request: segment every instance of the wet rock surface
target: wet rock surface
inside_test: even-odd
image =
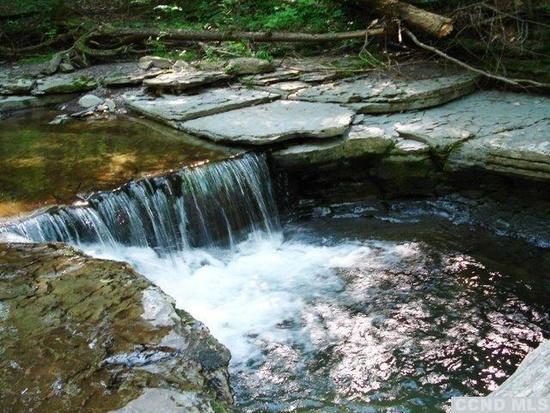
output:
[[[224,411],[232,400],[226,372],[230,352],[211,336],[206,328],[188,314],[175,308],[172,300],[126,264],[89,258],[69,247],[59,245],[13,244],[0,244],[0,336],[1,350],[0,405],[8,411],[72,412],[77,411],[104,412],[121,408],[140,397],[151,397],[151,388],[159,388],[156,393],[172,395],[156,400],[156,408],[161,409],[183,401],[194,406],[195,412]],[[137,411],[129,408],[121,411]]]
[[[288,101],[277,101],[271,103],[223,113],[189,121],[182,124],[182,129],[190,133],[206,137],[215,141],[227,141],[233,143],[241,143],[255,145],[263,145],[295,138],[327,138],[342,135],[351,123],[354,113],[349,110],[338,105]]]

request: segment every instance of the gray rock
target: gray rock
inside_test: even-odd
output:
[[[139,59],[138,64],[139,68],[146,70],[152,67],[155,67],[161,69],[168,69],[172,67],[173,63],[170,59],[160,57],[156,56],[144,56]]]
[[[31,92],[33,95],[56,94],[76,93],[88,91],[96,88],[99,84],[93,78],[86,76],[80,76],[64,74],[65,75],[57,75],[38,80],[36,86]]]
[[[513,397],[522,398],[526,397],[541,398],[550,398],[550,340],[545,340],[534,350],[526,356],[517,369],[499,388],[492,392],[488,397]]]
[[[143,80],[155,77],[165,72],[159,69],[155,69],[147,72],[139,73],[118,73],[112,74],[103,78],[101,82],[104,86],[111,87],[120,87],[125,86],[138,85],[142,84]]]
[[[143,394],[120,409],[111,411],[111,413],[210,413],[216,412],[211,400],[195,392],[175,391],[176,390],[157,388],[147,388]]]
[[[326,138],[340,136],[346,132],[354,116],[353,112],[338,105],[288,101],[278,101],[271,103],[227,112],[185,122],[182,125],[182,129],[190,133],[209,138],[215,141],[225,141],[255,145],[266,145],[276,142],[298,138]]]
[[[241,78],[241,81],[247,84],[258,86],[264,86],[283,81],[298,80],[301,73],[297,70],[289,69],[278,69],[271,73],[248,76]]]
[[[471,138],[459,145],[451,152],[446,165],[448,170],[455,171],[467,168],[479,168],[493,171],[507,175],[514,175],[539,180],[550,180],[550,99],[509,93],[483,92],[463,101],[457,102],[448,108],[450,112],[446,126],[455,128],[471,134]],[[428,137],[436,131],[440,136],[443,132],[436,130],[425,132]]]
[[[309,84],[301,81],[285,81],[274,83],[268,86],[261,86],[256,88],[261,90],[265,90],[270,92],[279,94],[286,99],[289,95],[298,91],[299,90],[309,87]]]
[[[129,107],[149,117],[157,119],[176,127],[180,128],[180,122],[200,117],[258,104],[269,102],[278,98],[278,95],[271,93],[242,88],[223,88],[221,89],[211,89],[196,95],[165,95],[154,98],[137,93],[128,93],[122,96]]]
[[[476,77],[469,74],[458,75],[419,80],[404,81],[395,79],[381,78],[369,76],[352,79],[347,79],[328,84],[324,84],[299,91],[289,97],[293,99],[316,102],[325,102],[345,104],[360,113],[384,113],[423,108],[439,105],[473,92],[475,88]]]
[[[17,110],[26,109],[51,105],[63,102],[70,100],[71,96],[69,95],[50,95],[46,96],[0,96],[0,111]]]
[[[2,78],[0,81],[0,95],[20,95],[29,94],[35,83],[35,79],[25,78]]]
[[[193,89],[221,81],[230,79],[230,76],[220,71],[198,71],[191,70],[187,71],[175,72],[160,75],[160,76],[150,79],[143,80],[143,84],[147,87],[157,90],[178,92]]]
[[[237,75],[247,75],[274,72],[274,65],[270,62],[266,60],[255,58],[250,58],[245,57],[241,58],[230,59],[225,69],[226,73]]]
[[[100,105],[103,101],[104,100],[92,94],[86,94],[79,99],[78,103],[81,107],[88,108],[94,107]]]
[[[397,138],[388,133],[383,129],[375,127],[369,127],[365,125],[353,125],[345,138],[335,141],[303,144],[289,147],[285,149],[274,151],[273,156],[279,164],[288,167],[303,164],[319,164],[336,161],[380,155],[389,152],[397,140]]]

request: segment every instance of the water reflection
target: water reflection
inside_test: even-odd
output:
[[[213,145],[206,144],[185,135],[139,119],[127,118],[89,122],[76,121],[61,125],[49,125],[48,121],[55,117],[55,112],[40,111],[2,120],[0,131],[0,163],[2,170],[0,177],[0,218],[30,211],[41,206],[57,203],[69,203],[75,200],[76,194],[113,188],[129,180],[206,160],[214,160],[227,156],[227,151]]]

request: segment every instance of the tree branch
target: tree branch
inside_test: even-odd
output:
[[[455,58],[447,54],[436,48],[421,42],[411,31],[404,27],[403,31],[418,47],[436,54],[468,70],[488,78],[519,87],[524,87],[527,85],[543,88],[550,88],[550,84],[537,82],[529,79],[521,79],[509,78],[491,73],[474,67]]]

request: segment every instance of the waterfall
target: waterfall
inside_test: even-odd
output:
[[[59,241],[76,245],[99,243],[107,247],[118,245],[149,247],[162,252],[176,251],[194,247],[232,245],[246,234],[253,232],[276,232],[279,228],[279,221],[268,167],[264,155],[246,154],[236,158],[192,168],[188,168],[163,176],[147,178],[131,182],[111,192],[94,193],[84,205],[76,205],[55,207],[46,212],[10,225],[3,229],[37,242]]]

